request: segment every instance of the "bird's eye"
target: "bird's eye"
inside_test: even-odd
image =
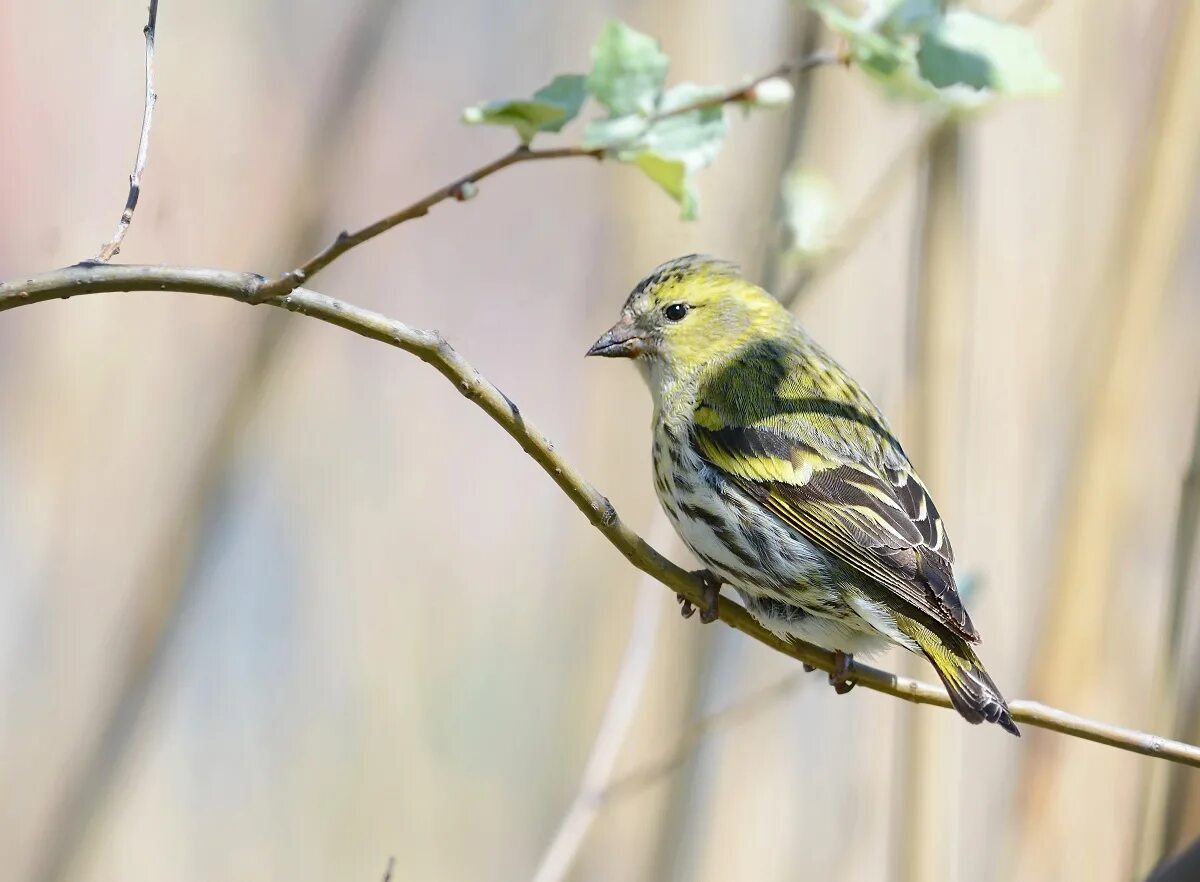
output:
[[[664,316],[670,321],[677,322],[683,319],[686,315],[688,311],[688,306],[683,303],[672,303],[665,307],[663,311]]]

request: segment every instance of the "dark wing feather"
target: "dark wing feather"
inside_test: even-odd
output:
[[[695,423],[692,438],[698,452],[710,465],[811,542],[967,641],[978,642],[979,636],[958,595],[952,571],[953,553],[935,506],[915,473],[904,465],[876,470],[866,465],[832,457],[780,431],[760,426],[715,426],[715,414],[704,420],[710,427]]]

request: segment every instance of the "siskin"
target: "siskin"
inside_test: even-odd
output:
[[[654,398],[653,465],[658,499],[684,542],[708,568],[706,621],[714,620],[720,584],[732,585],[754,617],[777,636],[804,640],[837,653],[837,669],[830,682],[845,692],[851,658],[897,644],[926,657],[935,668],[959,713],[970,723],[992,722],[1019,736],[1005,701],[971,647],[980,637],[957,592],[952,568],[953,552],[936,507],[879,410],[849,374],[812,341],[789,312],[765,291],[744,279],[734,264],[692,254],[660,265],[632,291],[617,322],[586,354],[634,359],[642,369]]]

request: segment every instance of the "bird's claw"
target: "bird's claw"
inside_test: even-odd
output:
[[[852,690],[855,684],[848,679],[853,660],[852,654],[839,651],[835,651],[834,658],[834,669],[829,675],[829,681],[838,695],[845,694]]]
[[[719,616],[719,602],[721,581],[717,576],[707,569],[691,572],[692,576],[703,582],[704,604],[700,609],[700,622],[707,624],[716,621]],[[686,619],[692,617],[696,611],[696,605],[683,596],[678,596],[681,616]]]

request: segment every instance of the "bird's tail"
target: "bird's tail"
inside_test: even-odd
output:
[[[969,644],[957,637],[941,637],[921,623],[910,619],[898,617],[897,623],[902,631],[912,638],[937,671],[957,712],[970,723],[977,724],[985,721],[998,724],[1007,731],[1019,737],[1021,733],[1012,718],[1005,700]]]

